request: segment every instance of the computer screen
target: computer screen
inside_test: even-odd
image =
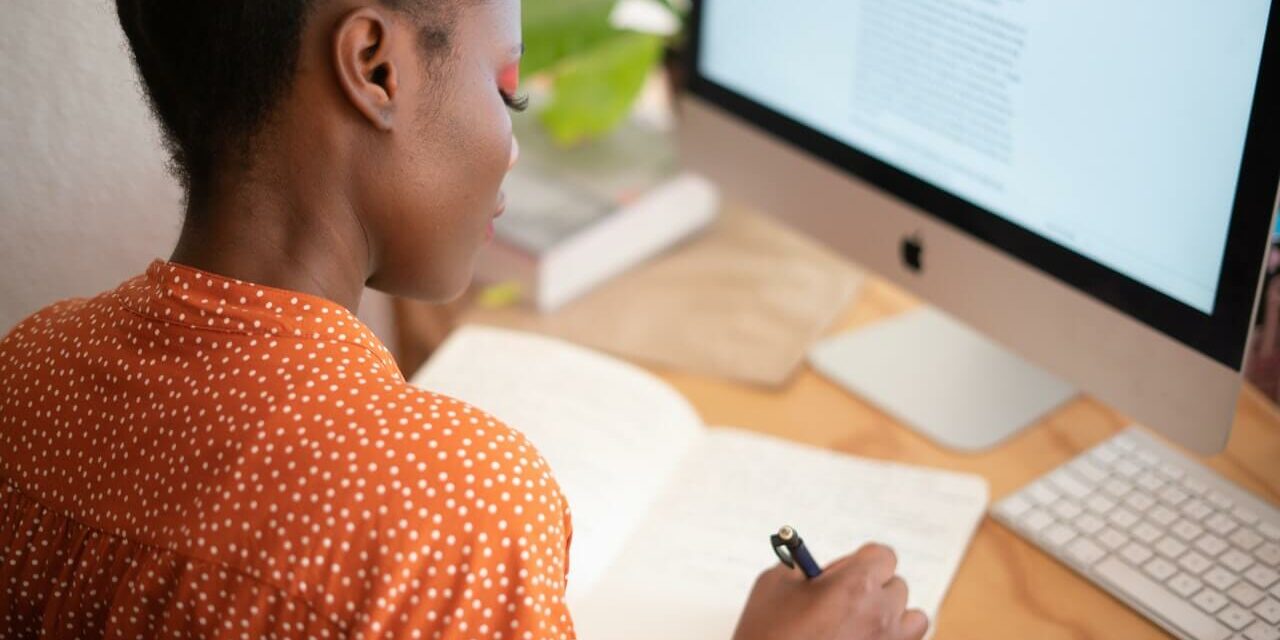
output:
[[[1205,314],[1214,313],[1271,6],[1270,0],[1159,0],[1043,2],[1020,0],[827,0],[799,8],[793,0],[705,3],[700,18],[698,73],[710,81]]]

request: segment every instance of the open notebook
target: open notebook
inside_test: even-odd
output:
[[[775,562],[767,537],[783,524],[793,524],[803,535],[818,561],[824,564],[872,539],[891,545],[900,555],[899,573],[909,582],[911,604],[935,616],[987,502],[987,486],[980,477],[856,458],[729,428],[706,428],[686,400],[664,382],[634,366],[555,339],[469,325],[457,331],[412,379],[414,384],[461,399],[486,410],[527,435],[550,463],[569,501],[574,523],[568,598],[579,634],[583,638],[729,638],[756,575]]]

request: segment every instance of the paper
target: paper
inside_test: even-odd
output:
[[[825,564],[871,540],[891,545],[900,554],[899,572],[910,584],[911,604],[935,615],[987,503],[986,482],[975,476],[862,459],[729,428],[704,428],[688,403],[664,382],[640,369],[559,340],[504,330],[471,326],[458,330],[411,382],[474,404],[526,434],[548,461],[570,503],[574,524],[568,599],[580,636],[592,638],[728,638],[756,575],[774,562],[767,537],[785,523],[801,531],[818,561]]]
[[[675,474],[667,488],[604,577],[573,615],[580,636],[592,638],[663,638],[669,640],[730,637],[756,575],[776,562],[767,537],[785,523],[797,527],[818,562],[824,565],[872,540],[890,545],[899,555],[898,572],[910,586],[909,603],[934,618],[987,504],[987,484],[979,477],[856,458],[728,428],[712,429]],[[644,621],[643,625],[618,625],[619,620]]]
[[[549,463],[570,504],[574,530],[570,553],[569,600],[588,590],[615,555],[632,528],[636,526],[684,455],[702,435],[701,421],[686,401],[665,384],[635,367],[553,339],[473,326],[460,328],[412,379],[411,384],[467,401],[525,434]]]

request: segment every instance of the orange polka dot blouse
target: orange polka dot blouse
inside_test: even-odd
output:
[[[241,282],[158,260],[142,275],[98,297],[55,304],[19,324],[0,343],[0,638],[569,638],[573,627],[563,600],[571,526],[567,505],[546,463],[522,435],[465,403],[409,386],[381,342],[346,309],[320,298]]]

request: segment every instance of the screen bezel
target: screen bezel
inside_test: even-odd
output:
[[[1269,16],[1226,245],[1212,314],[1207,314],[1134,279],[1038,235],[991,212],[769,108],[702,75],[700,67],[702,12],[706,0],[694,0],[690,14],[686,72],[688,91],[844,172],[854,175],[947,224],[1092,297],[1237,371],[1242,368],[1280,181],[1280,151],[1276,147],[1280,126],[1265,114],[1280,111],[1279,43],[1280,18],[1273,1]]]

